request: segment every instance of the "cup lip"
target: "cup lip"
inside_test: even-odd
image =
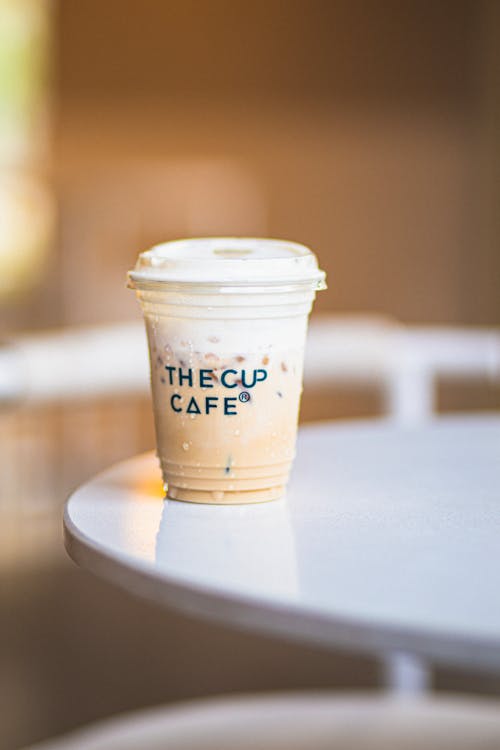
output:
[[[291,285],[306,286],[315,290],[326,288],[325,272],[319,269],[316,255],[306,246],[292,241],[270,238],[248,237],[198,237],[168,241],[157,244],[140,254],[134,268],[128,272],[129,286],[135,289],[155,288],[173,285],[223,288],[228,286],[240,289],[257,286],[268,289]]]

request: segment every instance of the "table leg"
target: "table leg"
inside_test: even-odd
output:
[[[431,670],[427,662],[423,659],[410,653],[395,651],[386,655],[383,660],[383,683],[385,688],[389,691],[398,694],[404,694],[415,695],[425,693],[431,687]]]

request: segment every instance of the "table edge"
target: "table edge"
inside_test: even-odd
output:
[[[64,529],[64,546],[70,558],[79,566],[88,570],[125,591],[156,604],[204,620],[251,633],[279,637],[306,645],[314,645],[326,649],[361,653],[382,658],[397,653],[409,653],[433,663],[497,674],[500,670],[500,633],[498,640],[473,638],[459,633],[450,635],[430,630],[370,622],[317,612],[306,613],[294,605],[269,602],[252,596],[229,594],[213,588],[198,586],[163,574],[159,575],[139,559],[133,564],[118,554],[108,554],[75,526],[69,515],[70,497],[65,506],[63,525]]]

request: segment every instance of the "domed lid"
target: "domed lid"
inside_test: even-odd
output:
[[[316,256],[305,246],[297,243],[274,239],[231,237],[185,239],[162,243],[140,254],[134,269],[128,273],[133,286],[143,283],[154,282],[226,284],[243,286],[259,284],[278,286],[293,283],[305,284],[310,283],[315,290],[326,288],[324,271],[319,269]]]

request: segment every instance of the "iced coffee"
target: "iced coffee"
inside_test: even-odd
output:
[[[148,338],[158,455],[168,496],[175,499],[207,503],[244,503],[270,500],[283,495],[294,455],[302,381],[303,357],[308,315],[317,289],[324,288],[324,273],[318,269],[316,258],[308,249],[295,243],[251,238],[211,238],[176,241],[159,245],[140,255],[137,265],[130,275],[130,284],[137,292],[144,314]]]

